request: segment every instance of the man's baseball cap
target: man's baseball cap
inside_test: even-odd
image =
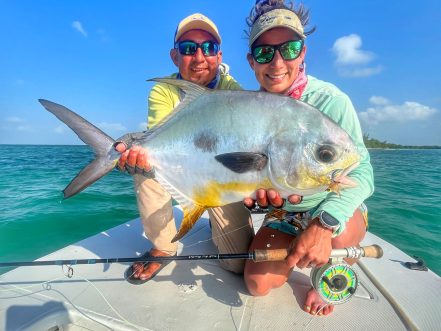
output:
[[[199,13],[195,13],[183,19],[178,25],[175,33],[174,40],[175,44],[183,34],[190,30],[199,29],[207,32],[211,34],[220,45],[221,41],[221,37],[215,24],[207,17]]]
[[[307,38],[304,34],[304,29],[299,18],[293,11],[285,9],[275,9],[261,15],[254,23],[251,30],[249,37],[249,46],[251,47],[253,43],[257,40],[260,35],[269,30],[278,27],[284,27],[290,29],[300,36],[303,39]]]

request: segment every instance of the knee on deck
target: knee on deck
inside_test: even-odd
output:
[[[264,296],[268,294],[273,288],[277,288],[283,285],[286,281],[279,281],[273,277],[269,277],[265,275],[260,275],[254,274],[252,275],[246,274],[244,278],[247,288],[251,295],[256,296]]]
[[[247,279],[245,282],[248,290],[251,295],[254,296],[264,296],[268,294],[271,289],[267,284],[262,284],[262,282],[257,281],[254,279]]]

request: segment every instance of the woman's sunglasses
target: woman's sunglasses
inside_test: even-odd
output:
[[[220,45],[216,42],[212,41],[207,41],[200,43],[201,44],[191,41],[180,41],[175,44],[175,48],[178,49],[180,54],[185,55],[194,55],[199,47],[201,50],[204,56],[213,56],[217,55],[220,49]]]
[[[260,64],[270,63],[273,59],[276,51],[278,49],[281,55],[284,60],[293,60],[299,57],[303,48],[304,40],[293,40],[277,45],[262,45],[254,46],[251,51],[252,55],[256,62]]]

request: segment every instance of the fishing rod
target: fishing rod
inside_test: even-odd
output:
[[[325,302],[332,304],[341,304],[347,302],[355,293],[357,289],[359,281],[358,275],[352,267],[343,261],[344,258],[352,258],[357,259],[361,257],[366,257],[379,258],[383,256],[383,252],[380,246],[376,245],[361,247],[351,247],[339,249],[332,249],[329,262],[322,266],[318,267],[311,265],[311,284]],[[183,256],[154,256],[126,258],[84,259],[56,260],[20,262],[0,262],[0,267],[39,266],[44,266],[55,265],[63,267],[68,266],[67,276],[70,278],[73,274],[73,265],[89,264],[119,263],[179,261],[219,260],[232,259],[239,259],[252,260],[256,262],[273,261],[283,261],[290,253],[289,249],[266,249],[264,250],[256,250],[247,253],[229,254],[181,255]]]
[[[256,250],[247,253],[229,254],[213,254],[193,255],[171,256],[155,256],[123,258],[83,259],[49,260],[43,261],[5,262],[0,262],[0,267],[40,266],[46,266],[55,265],[59,266],[68,265],[84,265],[114,263],[156,262],[175,261],[221,260],[230,259],[239,259],[252,260],[256,262],[271,261],[282,261],[288,256],[290,251],[287,249],[274,249],[270,250]],[[376,245],[361,247],[351,247],[340,249],[332,249],[330,259],[343,258],[352,258],[369,257],[380,258],[383,253],[381,247]]]

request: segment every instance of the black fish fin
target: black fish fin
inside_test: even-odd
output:
[[[229,169],[237,173],[243,173],[251,171],[260,171],[267,165],[268,161],[268,157],[264,154],[260,153],[244,152],[235,152],[231,153],[228,153],[216,155],[215,158],[216,160]]]
[[[112,170],[115,166],[120,155],[112,148],[115,142],[112,138],[80,116],[69,109],[59,104],[43,99],[38,100],[45,108],[74,131],[82,141],[92,147],[95,153],[95,160],[85,167],[70,183],[63,191],[64,197],[66,199],[80,192]]]
[[[92,147],[96,154],[100,156],[106,156],[112,146],[115,142],[113,139],[98,128],[80,116],[69,109],[59,104],[43,99],[38,100],[46,110],[50,112],[75,132],[80,139],[89,146]]]
[[[113,160],[109,160],[109,158],[101,156],[97,156],[93,161],[80,171],[72,181],[68,185],[63,191],[64,199],[66,199],[77,194],[114,169],[117,162]]]

